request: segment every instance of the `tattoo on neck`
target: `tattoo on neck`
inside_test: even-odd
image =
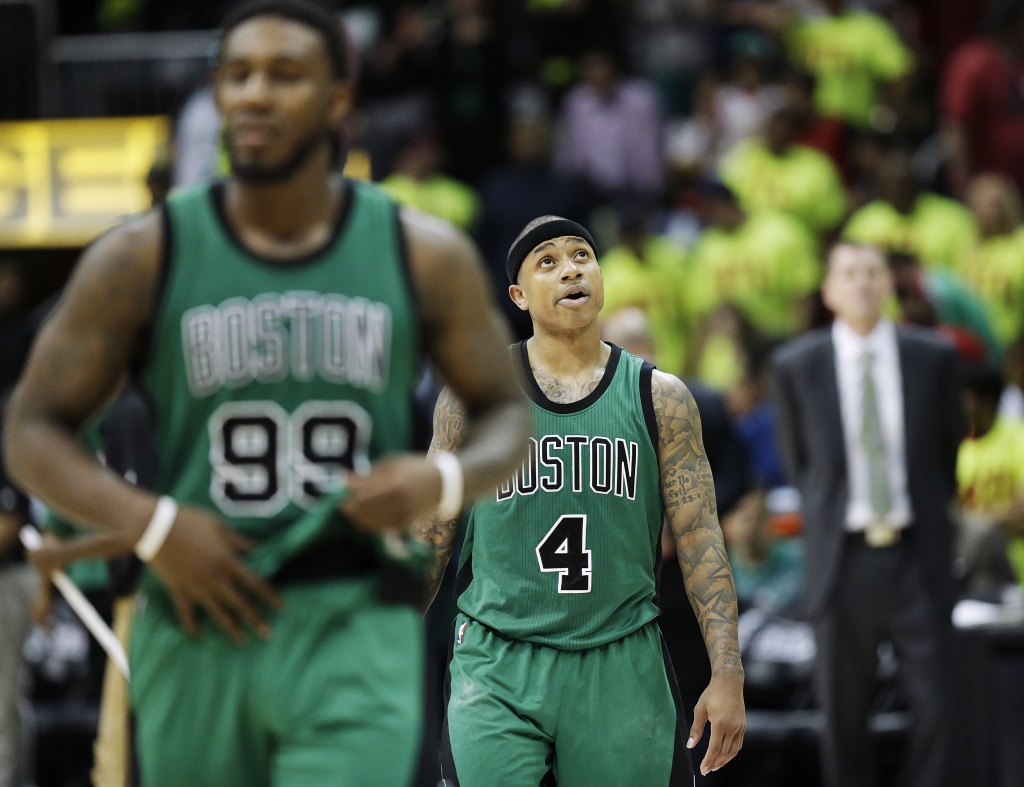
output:
[[[563,404],[570,404],[581,400],[594,391],[602,380],[605,372],[604,366],[594,370],[592,376],[581,380],[563,381],[543,371],[531,366],[534,377],[541,391],[550,401]]]

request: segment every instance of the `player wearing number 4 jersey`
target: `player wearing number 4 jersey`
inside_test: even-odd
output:
[[[105,532],[150,562],[131,639],[132,694],[142,782],[149,787],[318,787],[331,784],[407,787],[418,751],[422,688],[420,613],[405,535],[413,518],[461,504],[461,496],[487,493],[521,461],[529,428],[528,412],[506,354],[507,336],[471,243],[446,223],[399,209],[375,187],[335,178],[337,129],[350,103],[344,36],[332,14],[305,0],[254,0],[235,9],[223,25],[215,87],[234,175],[224,183],[171,196],[166,207],[112,230],[86,252],[37,345],[10,407],[6,432],[8,465],[20,484],[72,519]],[[153,404],[161,499],[123,482],[77,445],[76,427],[99,407],[132,367]],[[457,458],[432,461],[413,453],[411,404],[421,346],[471,409],[473,434]]]
[[[589,233],[576,223],[548,215],[529,224],[508,253],[509,293],[519,307],[531,313],[535,337],[511,348],[532,404],[535,432],[525,464],[490,499],[478,502],[471,511],[457,579],[458,608],[448,680],[442,770],[446,787],[535,787],[552,778],[561,787],[662,787],[692,783],[689,752],[711,720],[710,744],[701,771],[717,770],[739,751],[745,729],[735,590],[717,517],[712,478],[702,444],[699,417],[691,394],[679,380],[600,340],[598,316],[604,301],[603,281]],[[689,596],[703,630],[714,674],[688,731],[658,628],[655,601],[663,509],[670,521]],[[457,393],[445,389],[435,412],[433,451],[452,450],[471,433]],[[451,551],[456,523],[436,517],[420,522],[418,536],[433,549],[435,589]]]

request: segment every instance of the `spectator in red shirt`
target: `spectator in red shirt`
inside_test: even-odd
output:
[[[959,195],[963,194],[970,179],[976,174],[995,172],[1007,176],[1024,190],[1024,0],[1007,0],[997,6],[989,21],[989,35],[964,43],[952,57],[947,67],[942,88],[943,125],[950,156],[949,173],[950,187]]]

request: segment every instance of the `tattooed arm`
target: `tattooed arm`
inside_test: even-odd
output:
[[[700,418],[694,399],[684,384],[673,376],[655,371],[652,380],[653,400],[659,434],[659,459],[662,493],[688,596],[702,630],[712,668],[712,680],[695,707],[690,746],[695,745],[702,735],[707,720],[713,725],[707,754],[700,766],[703,774],[716,770],[729,761],[741,749],[745,727],[745,715],[742,696],[743,672],[738,644],[737,625],[738,610],[733,579],[718,518],[712,475],[703,446]]]
[[[431,550],[433,561],[428,576],[427,606],[432,603],[436,595],[452,552],[460,520],[443,520],[434,513],[413,523],[410,532],[412,537],[424,544]],[[455,452],[464,444],[468,428],[465,407],[447,385],[442,391],[436,404],[433,419],[433,438],[427,455],[431,456],[441,451]]]

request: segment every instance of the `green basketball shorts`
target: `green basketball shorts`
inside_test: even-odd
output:
[[[251,636],[247,645],[238,647],[207,620],[201,638],[192,638],[180,627],[166,597],[153,594],[137,613],[131,641],[132,698],[136,716],[136,744],[143,785],[154,787],[409,787],[419,753],[423,694],[423,647],[420,614],[410,606],[379,603],[371,580],[363,579],[288,585],[281,589],[285,607],[269,619],[274,632],[267,643]]]
[[[535,787],[553,784],[563,787],[660,787],[693,785],[692,765],[685,745],[688,729],[673,673],[655,620],[632,634],[604,646],[578,651],[566,651],[509,639],[463,614],[457,615],[448,677],[445,688],[446,712],[442,734],[442,774],[444,787]]]

